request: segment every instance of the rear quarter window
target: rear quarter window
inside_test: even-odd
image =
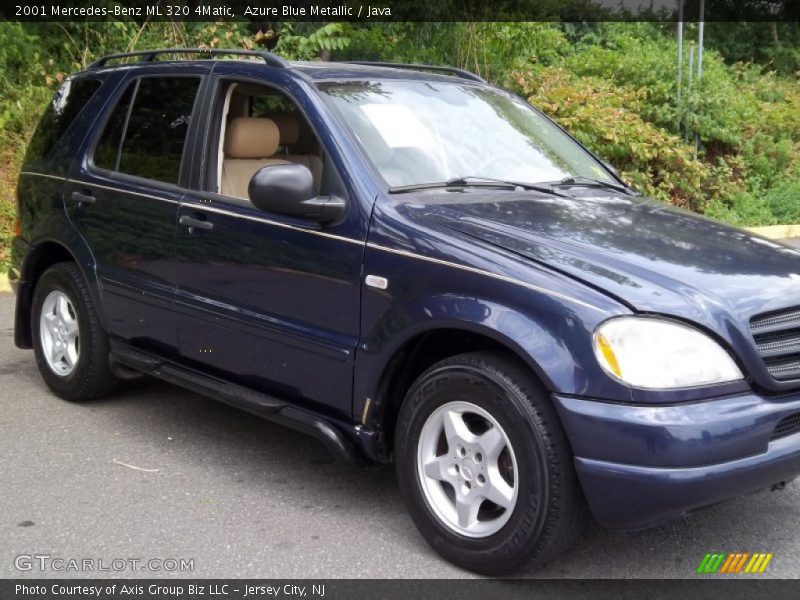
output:
[[[75,80],[67,79],[54,95],[44,112],[29,144],[26,156],[26,162],[34,161],[45,157],[52,151],[82,110],[98,90],[102,82],[94,79],[81,79]]]

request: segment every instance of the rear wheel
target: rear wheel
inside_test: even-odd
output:
[[[399,413],[395,439],[395,459],[402,495],[420,532],[440,555],[460,566],[480,573],[496,575],[512,572],[527,562],[543,563],[553,557],[570,543],[584,522],[585,509],[572,464],[572,456],[550,400],[526,369],[504,355],[495,353],[469,353],[441,361],[422,374],[409,391]]]
[[[57,395],[68,400],[86,400],[107,394],[114,389],[117,381],[109,366],[109,348],[107,336],[99,322],[89,289],[75,263],[56,263],[44,272],[37,283],[34,295],[31,326],[33,334],[34,350],[40,373],[47,384]]]

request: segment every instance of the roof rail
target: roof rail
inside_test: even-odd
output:
[[[195,54],[211,56],[216,55],[236,55],[261,57],[268,66],[283,68],[289,68],[289,63],[275,54],[265,51],[234,49],[204,48],[165,48],[113,54],[106,55],[96,60],[88,66],[88,69],[96,69],[105,66],[111,60],[132,57],[141,57],[139,62],[153,62],[158,55],[167,54]]]
[[[425,71],[440,72],[447,74],[451,74],[463,79],[485,83],[487,82],[478,75],[466,70],[453,67],[427,64],[398,63],[388,62],[364,61],[341,61],[347,64],[356,64],[361,65]]]

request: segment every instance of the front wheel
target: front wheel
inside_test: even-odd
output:
[[[452,563],[480,573],[496,575],[512,572],[528,561],[539,563],[549,560],[569,544],[581,527],[586,512],[572,463],[572,456],[550,400],[523,366],[499,353],[469,353],[441,361],[423,373],[410,389],[402,406],[395,435],[395,460],[401,492],[417,527],[433,548]]]

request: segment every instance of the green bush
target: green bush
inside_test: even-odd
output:
[[[612,163],[628,181],[654,197],[697,210],[704,204],[707,189],[713,186],[714,170],[693,157],[693,149],[674,136],[643,119],[639,113],[645,100],[643,91],[620,89],[605,79],[590,77],[576,78],[558,66],[539,70],[533,74],[518,73],[515,84],[525,93],[531,103],[555,119],[588,148]]]
[[[778,184],[767,192],[764,198],[764,202],[779,223],[800,223],[800,181],[784,181]]]
[[[739,227],[772,225],[778,222],[764,199],[750,192],[744,191],[739,191],[725,200],[718,198],[711,201],[705,210],[705,215]]]
[[[739,90],[736,79],[719,54],[706,47],[702,79],[689,85],[688,45],[684,54],[684,78],[681,104],[677,103],[677,43],[674,37],[660,26],[647,23],[613,23],[602,25],[602,43],[588,45],[578,44],[575,53],[564,61],[564,67],[574,75],[600,77],[621,87],[644,91],[641,114],[644,119],[674,133],[680,133],[679,125],[698,132],[705,143],[721,143],[727,147],[738,148],[749,123],[757,116],[758,107],[755,99]]]

